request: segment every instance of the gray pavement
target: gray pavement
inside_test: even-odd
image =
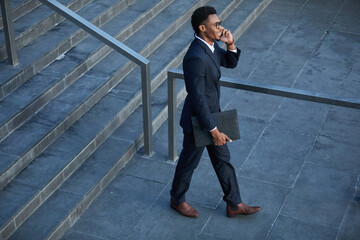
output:
[[[134,157],[66,234],[62,239],[360,239],[360,111],[236,90],[222,88],[222,109],[238,109],[241,139],[228,144],[232,154],[232,162],[235,167],[243,200],[248,204],[262,206],[263,210],[254,215],[232,219],[227,218],[221,189],[206,152],[194,174],[186,200],[200,212],[200,217],[196,219],[184,218],[169,207],[169,192],[176,164],[167,161],[167,123],[154,134],[154,155],[145,158],[141,149]],[[360,2],[356,0],[273,0],[269,6],[255,21],[236,43],[243,50],[239,66],[234,70],[223,70],[223,76],[240,78],[256,82],[268,83],[325,93],[350,98],[360,98],[360,33],[359,22]],[[178,151],[181,150],[181,129],[178,129]],[[223,23],[235,20],[230,17]]]

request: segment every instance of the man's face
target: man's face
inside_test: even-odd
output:
[[[204,24],[206,29],[204,33],[205,37],[212,41],[219,41],[221,37],[223,31],[223,27],[220,24],[222,23],[216,14],[212,14],[210,15],[209,15],[207,20]]]

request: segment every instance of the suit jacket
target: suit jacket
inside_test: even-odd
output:
[[[186,90],[188,94],[185,101],[181,116],[180,123],[184,132],[192,133],[193,129],[192,128],[191,117],[196,115],[202,127],[210,131],[215,128],[217,124],[211,113],[218,112],[220,111],[220,85],[219,80],[221,76],[220,66],[228,68],[235,68],[237,64],[240,54],[240,49],[237,49],[237,53],[225,50],[219,47],[216,42],[214,43],[215,50],[213,54],[208,46],[196,37],[191,44],[183,60],[183,67]]]

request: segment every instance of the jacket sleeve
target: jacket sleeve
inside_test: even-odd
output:
[[[235,68],[237,65],[241,51],[238,47],[237,49],[237,53],[232,52],[228,50],[227,51],[221,48],[220,47],[220,52],[222,56],[221,59],[221,66],[227,68]]]
[[[206,89],[205,82],[206,78],[205,71],[206,65],[204,61],[199,57],[193,57],[184,61],[183,65],[185,82],[189,100],[190,100],[192,108],[200,123],[202,127],[203,127],[209,131],[213,129],[218,125],[211,113],[207,102],[206,95]]]

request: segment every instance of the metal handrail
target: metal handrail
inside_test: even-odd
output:
[[[315,92],[290,88],[268,84],[263,84],[248,82],[242,80],[225,77],[220,77],[220,85],[226,87],[261,93],[284,97],[308,101],[356,109],[360,109],[360,99],[351,99],[336,97],[326,94]],[[169,160],[176,161],[177,157],[177,147],[176,140],[177,142],[176,129],[176,105],[177,107],[176,98],[176,79],[184,79],[183,71],[178,69],[168,69],[168,126]]]
[[[15,66],[18,64],[18,60],[15,40],[13,27],[12,20],[10,5],[10,1],[8,0],[0,0],[0,3],[2,15],[4,30],[5,40],[9,64]]]
[[[139,54],[93,24],[69,9],[55,0],[39,0],[39,1],[78,26],[88,33],[101,41],[141,67],[142,100],[143,108],[143,118],[144,140],[144,147],[146,155],[151,155],[153,150],[152,149],[152,125],[151,100],[150,102],[151,94],[150,71],[150,61],[145,58]]]

